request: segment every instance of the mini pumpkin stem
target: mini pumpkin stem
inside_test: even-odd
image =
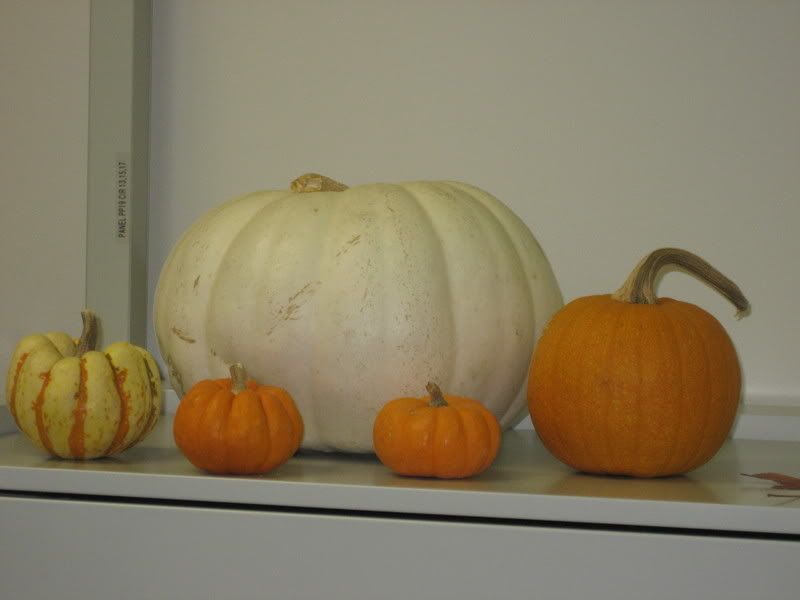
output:
[[[431,397],[431,401],[429,402],[429,406],[434,407],[441,407],[448,406],[448,404],[439,386],[432,382],[429,382],[426,387],[427,390]]]
[[[620,301],[637,304],[656,304],[658,300],[654,287],[656,278],[661,269],[668,265],[675,265],[685,269],[710,285],[728,299],[737,309],[736,317],[741,318],[750,307],[749,303],[738,286],[702,258],[688,251],[674,248],[663,248],[654,251],[643,258],[624,283],[611,297]]]
[[[316,192],[333,191],[340,192],[348,189],[348,186],[325,176],[315,173],[307,173],[297,178],[291,182],[290,187],[291,191],[303,193]]]
[[[86,309],[81,311],[81,315],[83,324],[81,335],[77,343],[76,352],[79,357],[87,352],[95,350],[97,339],[97,319],[95,314],[90,310]]]
[[[241,363],[235,363],[230,366],[231,384],[231,391],[235,394],[239,394],[247,388],[247,373],[244,367]]]

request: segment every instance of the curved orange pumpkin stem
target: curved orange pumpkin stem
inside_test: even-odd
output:
[[[675,248],[662,248],[652,252],[643,258],[624,283],[612,296],[615,300],[637,304],[656,304],[658,300],[655,291],[655,281],[660,271],[668,265],[676,265],[695,275],[726,297],[737,309],[736,318],[742,318],[751,306],[738,286],[706,261],[698,256],[688,251]]]

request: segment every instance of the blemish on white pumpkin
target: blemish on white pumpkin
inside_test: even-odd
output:
[[[198,286],[200,279],[200,275],[198,275],[195,279],[193,283],[193,288],[195,291]]]
[[[300,307],[301,306],[295,303],[288,305],[285,309],[283,316],[283,320],[296,320],[299,318],[295,314]]]
[[[345,244],[337,253],[336,256],[338,257],[342,255],[347,253],[352,247],[360,243],[361,238],[361,234],[356,234],[349,240]]]
[[[171,355],[167,355],[165,360],[166,360],[171,380],[176,389],[175,391],[177,392],[179,396],[183,396],[184,387],[181,374],[176,368],[173,360]]]
[[[317,285],[321,282],[317,281],[318,282],[309,282],[289,298],[288,301],[290,304],[296,300],[299,296],[306,294],[310,294],[314,292],[313,286]]]
[[[277,327],[283,322],[293,320],[299,320],[298,310],[313,296],[317,286],[322,282],[318,281],[308,283],[288,298],[287,304],[279,309],[276,314],[276,318],[266,333],[267,336],[271,335]]]
[[[174,326],[171,329],[172,333],[176,335],[181,340],[191,344],[196,343],[196,339],[192,338],[189,334],[186,333]]]

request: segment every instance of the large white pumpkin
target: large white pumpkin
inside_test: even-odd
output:
[[[419,182],[363,185],[348,188],[321,176],[306,175],[292,183],[292,191],[261,191],[234,199],[203,216],[179,240],[163,266],[155,296],[155,326],[161,353],[169,368],[171,383],[180,395],[201,378],[226,377],[230,363],[241,362],[255,380],[288,389],[305,419],[305,448],[362,452],[372,451],[372,424],[381,406],[397,396],[424,396],[427,381],[437,382],[446,393],[479,398],[508,428],[526,415],[526,382],[532,351],[545,323],[564,303],[549,263],[527,226],[494,196],[467,184],[454,182]]]

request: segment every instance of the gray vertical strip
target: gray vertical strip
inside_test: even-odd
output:
[[[134,49],[133,72],[132,150],[134,203],[133,222],[133,234],[131,252],[130,341],[142,347],[146,345],[147,310],[148,303],[147,264],[149,196],[149,147],[150,125],[151,60],[152,0],[137,0],[134,5]]]
[[[95,311],[100,320],[100,344],[121,340],[129,340],[140,345],[145,345],[147,294],[147,243],[149,176],[150,50],[152,0],[91,0],[90,9],[89,145],[87,184],[87,241],[86,306]]]

